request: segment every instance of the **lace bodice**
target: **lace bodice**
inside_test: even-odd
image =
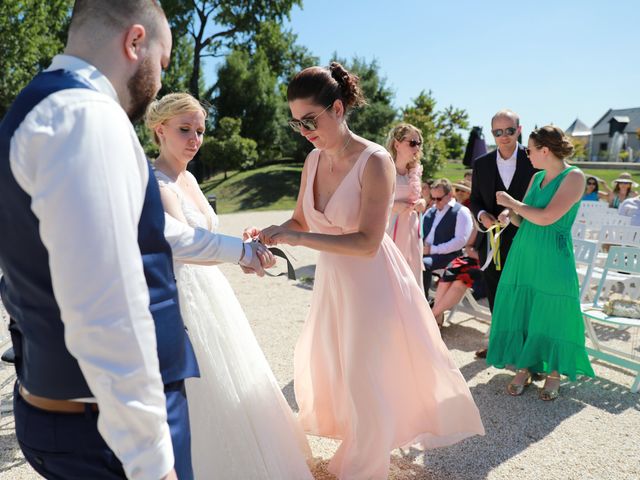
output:
[[[207,205],[208,210],[206,215],[197,207],[189,197],[184,194],[182,190],[170,177],[156,169],[153,170],[160,186],[168,188],[176,194],[180,202],[181,208],[188,224],[192,227],[198,227],[206,229],[213,232],[217,231],[219,223],[218,217],[211,207]],[[187,175],[192,175],[188,171]]]

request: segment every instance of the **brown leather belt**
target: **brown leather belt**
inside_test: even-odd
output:
[[[26,403],[34,407],[45,411],[59,413],[84,413],[87,406],[94,412],[98,412],[98,405],[95,403],[88,403],[66,400],[61,400],[51,399],[31,394],[21,385],[19,387],[19,393]]]

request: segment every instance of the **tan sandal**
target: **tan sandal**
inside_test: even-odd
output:
[[[513,381],[507,385],[507,394],[514,396],[521,396],[524,392],[525,388],[529,386],[532,382],[532,376],[528,369],[520,369],[516,371],[516,376],[521,373],[528,373],[524,383],[521,384],[517,383],[513,383]]]
[[[555,388],[549,389],[546,385],[546,380],[545,384],[539,393],[539,398],[544,401],[553,401],[559,397],[560,384],[561,376],[559,375],[547,375],[547,380],[551,379],[552,380],[558,380],[558,384]]]

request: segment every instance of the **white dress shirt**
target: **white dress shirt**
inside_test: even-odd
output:
[[[90,64],[72,56],[57,55],[48,70],[65,69],[73,71],[92,84],[97,91],[86,89],[70,89],[57,92],[44,99],[28,114],[11,139],[9,164],[19,186],[32,198],[31,208],[39,221],[41,239],[48,252],[53,289],[65,328],[66,347],[77,360],[100,409],[98,428],[107,443],[121,461],[129,478],[156,480],[167,474],[174,465],[171,437],[166,419],[165,396],[158,363],[154,322],[149,311],[149,296],[138,243],[138,226],[149,179],[147,161],[131,123],[118,101],[117,94],[109,80]],[[209,235],[176,221],[167,220],[167,236],[177,260],[185,257],[237,262],[242,250],[241,240]]]
[[[517,143],[514,151],[508,159],[504,159],[501,155],[499,149],[496,149],[496,162],[498,173],[506,189],[509,188],[514,177],[517,165],[517,156],[520,145]],[[487,212],[485,210],[481,210],[477,216],[479,222],[482,214]]]
[[[512,181],[515,174],[517,163],[517,155],[519,147],[519,144],[516,144],[516,148],[510,157],[506,159],[502,158],[499,149],[496,150],[496,160],[498,172],[503,183],[507,190],[510,186]]]
[[[434,221],[430,230],[425,239],[424,243],[430,245],[430,254],[446,254],[460,250],[465,246],[471,235],[473,228],[473,220],[470,210],[466,207],[461,205],[456,218],[455,234],[451,240],[437,245],[433,245],[436,228],[448,210],[456,204],[456,199],[452,199],[440,210],[436,210]]]

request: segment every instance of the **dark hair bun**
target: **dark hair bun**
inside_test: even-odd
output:
[[[531,131],[530,137],[540,149],[542,147],[547,147],[557,158],[562,159],[572,156],[574,152],[574,147],[570,140],[563,131],[563,130],[556,126],[552,125],[548,125]]]
[[[296,74],[289,84],[287,90],[287,98],[289,102],[298,99],[310,99],[319,105],[330,107],[337,99],[342,102],[346,111],[366,104],[366,100],[359,84],[359,78],[345,69],[339,62],[332,62],[328,68],[316,66],[307,68]]]
[[[343,101],[346,108],[355,108],[366,104],[365,98],[359,85],[359,77],[354,74],[350,73],[338,62],[332,62],[329,67],[329,70],[333,79],[340,85]]]

